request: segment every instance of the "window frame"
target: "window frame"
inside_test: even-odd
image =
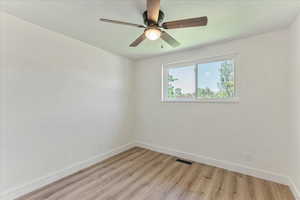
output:
[[[239,102],[238,89],[238,62],[239,58],[238,54],[234,53],[235,54],[231,54],[219,56],[209,57],[198,59],[191,61],[183,61],[166,64],[162,64],[162,87],[161,102],[172,103],[237,103]],[[197,78],[198,72],[197,73],[198,68],[197,65],[202,64],[213,62],[224,61],[226,60],[233,60],[234,66],[234,89],[235,93],[234,97],[222,98],[197,98],[197,94],[198,90],[197,91],[198,83],[198,76]],[[167,93],[168,95],[168,71],[171,67],[172,69],[177,68],[181,68],[187,66],[191,66],[194,65],[195,73],[195,96],[193,99],[189,98],[185,99],[172,99],[168,98]]]

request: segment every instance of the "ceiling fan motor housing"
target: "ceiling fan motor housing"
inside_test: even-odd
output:
[[[108,19],[100,18],[100,20],[104,22],[117,24],[140,28],[144,29],[144,33],[143,33],[134,41],[130,45],[130,47],[137,47],[140,43],[146,39],[152,40],[156,40],[160,38],[173,47],[176,47],[180,45],[180,43],[165,31],[162,29],[174,29],[192,27],[206,26],[208,21],[207,16],[179,20],[166,22],[163,22],[165,16],[164,12],[160,10],[160,0],[146,0],[147,10],[143,12],[142,16],[144,21],[145,26],[143,25]]]
[[[147,15],[147,9],[143,14],[144,24],[147,26],[156,25],[160,25],[162,22],[165,16],[165,15],[160,9],[157,23],[155,22],[149,21]]]

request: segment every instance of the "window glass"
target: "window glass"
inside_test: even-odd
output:
[[[186,66],[182,67],[170,68],[168,71],[168,98],[172,99],[176,98],[177,99],[187,99],[194,98],[195,96],[195,67],[193,66]]]
[[[233,60],[227,60],[225,61],[219,61],[201,64],[197,64],[197,98],[226,98],[235,96],[234,69],[234,65]]]
[[[175,65],[173,64],[164,68],[164,86],[164,90],[163,96],[164,100],[179,100],[197,101],[204,100],[230,100],[236,97],[235,66],[233,59],[218,59],[208,62],[195,62],[192,64],[183,64]]]

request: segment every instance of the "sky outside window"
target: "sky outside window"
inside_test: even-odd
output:
[[[220,80],[220,74],[219,70],[221,66],[221,64],[225,61],[221,61],[217,62],[214,62],[202,64],[198,64],[198,88],[208,88],[214,92],[218,92],[219,90],[218,83]]]
[[[172,87],[173,87],[174,92],[174,96],[172,95],[174,97],[189,97],[195,94],[195,70],[194,66],[184,66],[182,67],[178,67],[169,69],[169,78],[171,75],[174,79],[174,81],[170,81],[169,79],[169,90],[171,86]],[[169,97],[171,97],[170,94]],[[180,90],[182,91],[177,91]]]
[[[223,61],[219,61],[201,64],[197,64],[198,70],[197,78],[198,82],[197,84],[198,92],[198,96],[208,98],[221,98],[232,97],[234,94],[234,65],[233,60],[227,60]]]

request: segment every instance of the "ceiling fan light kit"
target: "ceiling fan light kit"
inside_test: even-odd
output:
[[[158,28],[154,27],[152,28],[151,26],[149,29],[148,27],[145,31],[145,34],[148,39],[151,40],[156,40],[160,38],[161,36],[161,30]]]
[[[160,0],[147,0],[147,10],[143,13],[143,17],[145,26],[137,24],[124,22],[120,21],[105,19],[101,18],[100,20],[104,22],[130,26],[138,28],[144,28],[144,33],[138,37],[135,41],[130,44],[130,47],[135,47],[139,45],[143,41],[146,39],[152,40],[156,40],[160,38],[173,47],[177,47],[181,44],[165,31],[161,29],[173,29],[193,27],[206,26],[208,21],[208,19],[206,16],[202,17],[187,19],[180,20],[162,23],[165,15],[160,9]]]

